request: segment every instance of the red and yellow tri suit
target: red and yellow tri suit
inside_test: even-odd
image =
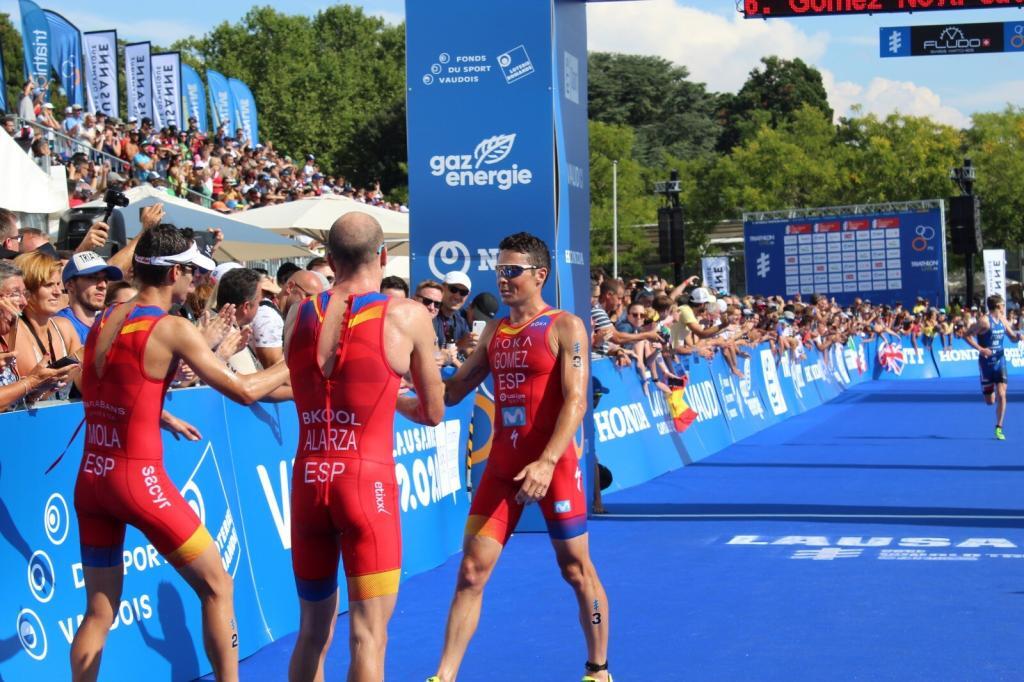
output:
[[[292,560],[299,597],[314,602],[331,596],[336,589],[340,549],[348,582],[349,600],[359,600],[397,593],[401,568],[401,534],[394,460],[394,417],[400,381],[386,357],[383,333],[389,298],[376,292],[349,297],[332,373],[325,377],[317,359],[317,345],[331,294],[329,290],[302,303],[290,342],[287,356],[300,430],[293,475],[291,507]]]
[[[524,507],[514,499],[522,484],[512,479],[526,466],[537,459],[550,440],[564,400],[560,361],[551,350],[549,337],[555,321],[564,311],[549,308],[519,326],[512,325],[506,317],[501,321],[488,346],[488,358],[494,381],[494,435],[488,461],[479,486],[474,495],[466,528],[466,535],[485,535],[505,544],[517,525]],[[586,507],[580,468],[574,445],[570,443],[556,465],[547,494],[539,502],[551,538],[570,539],[586,532]]]
[[[144,360],[146,345],[155,327],[167,313],[158,307],[136,306],[127,316],[107,354],[101,377],[95,370],[96,346],[99,334],[113,310],[120,306],[111,306],[93,327],[86,340],[82,379],[86,429],[84,452],[76,484],[74,501],[80,532],[82,564],[91,567],[111,567],[121,565],[126,523],[137,527],[172,566],[180,567],[197,558],[212,542],[211,536],[164,471],[160,424],[165,394],[177,367],[172,367],[166,377],[154,378],[146,374]]]

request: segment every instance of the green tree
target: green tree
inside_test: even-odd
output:
[[[635,133],[635,156],[647,165],[661,163],[664,153],[679,158],[689,158],[714,150],[721,129],[715,118],[716,98],[707,92],[703,84],[690,81],[688,70],[659,57],[596,52],[589,55],[588,76],[589,115],[592,120],[610,124],[631,126]]]
[[[994,247],[1021,247],[1024,243],[1024,107],[1009,106],[1001,112],[975,114],[972,118],[972,126],[966,135],[968,154],[977,170],[976,192],[981,198],[982,223],[985,243]]]
[[[22,94],[24,59],[21,34],[6,13],[0,13],[0,49],[2,49],[2,59],[6,81],[6,97],[9,112],[16,113]]]
[[[404,185],[407,181],[402,165],[405,161],[404,26],[388,26],[383,20],[348,5],[334,5],[311,17],[284,14],[269,7],[254,7],[237,24],[221,23],[205,36],[181,41],[176,46],[203,75],[208,67],[246,82],[252,90],[259,109],[261,137],[272,140],[278,148],[295,157],[314,151],[323,167],[364,185],[380,178],[385,187]]]
[[[627,126],[613,125],[592,121],[589,126],[590,141],[591,243],[591,265],[603,267],[608,273],[612,273],[613,253],[613,162],[618,161],[618,238],[619,274],[639,275],[644,273],[647,265],[656,259],[655,248],[642,225],[656,221],[657,202],[647,189],[646,169],[633,158],[635,139],[633,130]]]
[[[756,133],[765,122],[764,118],[756,118],[754,112],[763,111],[768,113],[767,122],[774,127],[779,126],[804,106],[810,106],[822,112],[828,121],[832,120],[833,112],[829,104],[820,72],[800,59],[787,60],[774,56],[761,58],[762,67],[753,69],[737,95],[722,95],[720,112],[725,128],[719,142],[719,150],[728,151],[752,134]]]
[[[871,115],[841,120],[836,138],[846,147],[845,174],[848,180],[837,196],[838,203],[869,203],[887,201],[902,201],[946,197],[952,188],[947,174],[953,166],[962,143],[960,133],[952,127],[924,117],[907,116],[893,113],[883,118]]]

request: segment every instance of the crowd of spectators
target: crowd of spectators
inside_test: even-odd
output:
[[[96,199],[112,184],[122,189],[147,183],[180,197],[226,214],[305,198],[332,195],[347,197],[359,202],[407,213],[407,206],[386,200],[379,182],[367,187],[356,188],[343,176],[325,173],[312,152],[297,160],[277,151],[272,141],[252,144],[241,127],[231,132],[223,122],[215,131],[201,132],[194,117],[190,117],[184,130],[173,125],[157,129],[150,118],[120,120],[101,113],[86,113],[80,105],[69,106],[61,116],[45,96],[47,87],[30,80],[25,82],[17,114],[4,117],[2,126],[41,167],[58,162],[66,166],[71,207]],[[19,126],[18,119],[35,124]]]
[[[732,295],[702,287],[695,276],[674,287],[656,275],[625,281],[608,277],[597,269],[592,276],[592,351],[595,357],[607,357],[623,367],[632,366],[646,380],[653,381],[664,391],[681,378],[678,357],[693,354],[709,359],[719,352],[733,373],[743,377],[741,358],[749,357],[749,349],[766,341],[777,355],[787,350],[799,357],[805,349],[814,347],[823,352],[835,344],[846,345],[853,336],[867,340],[880,337],[892,342],[905,335],[914,349],[939,344],[943,349],[951,347],[954,338],[963,337],[985,311],[976,303],[967,307],[956,300],[948,307],[938,308],[919,297],[910,305],[879,305],[857,297],[846,307],[823,295],[812,295],[806,301],[799,293],[791,298]],[[1023,327],[1020,303],[1010,298],[1007,319],[1016,331]]]

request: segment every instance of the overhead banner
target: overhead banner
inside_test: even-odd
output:
[[[236,128],[241,128],[250,146],[255,146],[259,141],[258,131],[257,110],[255,100],[248,86],[243,81],[229,77],[228,82],[232,99]]]
[[[935,56],[994,53],[1024,50],[1024,22],[991,22],[987,23],[946,24],[920,26],[880,27],[880,58],[920,56]]]
[[[205,90],[201,79],[197,71],[187,64],[181,64],[185,113],[187,117],[196,117],[198,130],[205,133],[208,129],[207,122]]]
[[[222,122],[226,124],[226,129],[229,134],[234,134],[235,117],[233,111],[232,97],[227,78],[214,70],[207,70],[206,74],[214,129],[219,128]]]
[[[985,272],[986,296],[999,295],[1005,303],[1006,299],[1006,252],[1002,249],[984,249],[983,254]]]
[[[117,79],[117,39],[116,30],[85,32],[83,38],[85,53],[87,110],[94,113],[101,112],[110,117],[119,116],[118,86]]]
[[[833,297],[842,305],[848,305],[857,297],[879,304],[913,303],[919,295],[937,307],[945,306],[946,300],[945,227],[941,201],[921,202],[934,207],[872,213],[846,214],[794,219],[744,220],[744,243],[747,292],[756,295],[806,296],[816,293]]]
[[[30,0],[19,0],[24,56],[24,75],[26,79],[31,77],[39,88],[50,80],[50,46],[49,23],[42,9]]]
[[[729,293],[729,258],[724,256],[716,256],[712,257],[701,257],[703,284],[714,291],[724,293]]]
[[[129,117],[135,117],[139,119],[153,117],[152,92],[151,46],[148,41],[126,45],[124,50],[125,56],[126,89],[127,95],[127,113]]]
[[[173,125],[180,129],[182,128],[182,99],[180,54],[177,52],[156,53],[151,56],[152,82],[153,86],[154,128],[159,129]]]
[[[850,14],[907,13],[924,11],[974,9],[991,9],[998,6],[1010,6],[1010,0],[940,0],[746,0],[742,3],[744,16],[749,19],[767,19],[777,17],[796,17],[829,16]]]
[[[50,63],[66,93],[67,100],[70,105],[85,106],[82,57],[82,37],[77,28],[61,15],[46,9],[44,13],[48,22],[51,45],[50,54]]]

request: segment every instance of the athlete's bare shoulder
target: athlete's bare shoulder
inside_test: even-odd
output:
[[[413,299],[395,298],[389,299],[387,316],[389,321],[398,323],[401,326],[421,324],[425,322],[430,324],[430,317],[429,313],[424,305]]]

